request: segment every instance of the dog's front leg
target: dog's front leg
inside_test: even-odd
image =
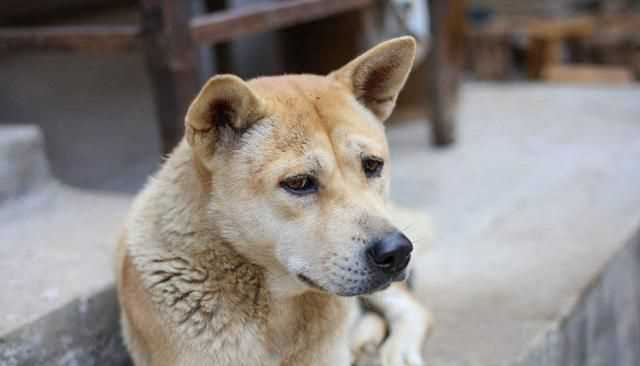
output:
[[[370,351],[376,351],[384,339],[387,331],[387,327],[384,319],[377,314],[372,312],[368,312],[362,314],[351,329],[350,344],[351,353],[354,360],[360,359],[362,355]]]
[[[385,290],[365,297],[366,301],[382,312],[388,323],[390,330],[389,336],[383,344],[380,350],[381,361],[383,366],[423,366],[422,347],[431,327],[432,319],[428,310],[421,304],[416,299],[404,283],[398,283]]]

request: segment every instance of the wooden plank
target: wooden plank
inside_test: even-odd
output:
[[[183,134],[184,117],[189,104],[195,95],[198,87],[199,63],[198,53],[191,39],[188,24],[190,15],[190,1],[148,0],[141,0],[144,47],[149,73],[152,84],[153,94],[162,142],[163,153],[169,153],[181,139]]]
[[[2,4],[0,7],[0,19],[4,20],[33,20],[34,18],[41,19],[49,18],[53,16],[59,16],[62,14],[68,15],[74,13],[94,11],[106,8],[112,8],[118,6],[125,6],[130,4],[131,0],[2,0]]]
[[[543,79],[548,81],[565,82],[596,83],[622,84],[631,82],[635,79],[631,71],[623,67],[580,64],[582,65],[551,65],[545,68],[543,72]]]
[[[194,17],[190,22],[191,34],[196,42],[211,44],[229,40],[246,34],[274,30],[284,27],[303,23],[340,13],[365,7],[372,4],[374,0],[288,0],[275,3],[256,4]],[[61,26],[18,28],[0,28],[0,48],[9,50],[28,49],[42,49],[72,51],[128,51],[138,46],[139,27],[131,25],[117,25],[115,26]],[[177,7],[173,2],[167,2],[167,6]]]
[[[474,29],[466,33],[466,42],[468,45],[468,61],[472,70],[477,77],[482,80],[505,80],[508,76],[513,63],[512,56],[512,42],[507,30],[499,31],[492,27],[490,28],[484,28]]]
[[[61,26],[18,28],[0,28],[0,49],[5,50],[41,49],[50,50],[73,51],[116,52],[129,51],[139,46],[139,30],[138,26],[119,25],[115,26]]]
[[[196,42],[212,44],[222,41],[226,41],[247,34],[268,31],[315,20],[332,15],[365,7],[372,4],[375,0],[289,0],[273,3],[261,3],[195,17],[191,20],[191,34]]]
[[[562,40],[571,37],[588,37],[592,35],[596,28],[596,18],[592,16],[576,16],[576,17],[553,19],[538,19],[532,18],[528,23],[526,29],[526,36],[533,38],[542,38],[548,40]]]
[[[339,14],[320,20],[285,28],[278,33],[285,45],[296,45],[292,47],[282,47],[283,54],[282,58],[285,71],[293,73],[308,73],[324,75],[341,67],[351,60],[366,47],[364,40],[373,38],[369,31],[371,19],[375,16],[373,7],[357,11],[352,11]],[[318,50],[331,50],[331,52],[318,52]]]

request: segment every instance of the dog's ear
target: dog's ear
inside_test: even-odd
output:
[[[359,101],[372,112],[383,122],[391,113],[395,104],[397,97],[405,82],[413,65],[416,51],[416,42],[412,37],[406,36],[386,41],[369,50],[338,70],[328,76],[337,80],[348,87]]]
[[[261,119],[266,115],[263,101],[259,98],[243,80],[233,75],[220,75],[209,79],[191,104],[187,112],[185,120],[185,132],[186,138],[192,148],[210,153],[215,150],[215,144],[223,137],[231,135],[238,135],[248,128],[255,122]]]

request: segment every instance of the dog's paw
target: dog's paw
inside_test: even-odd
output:
[[[383,341],[386,331],[386,325],[384,320],[378,315],[371,313],[367,313],[358,321],[352,332],[350,348],[354,359],[358,359],[362,354],[375,352]]]
[[[425,364],[421,354],[420,347],[408,344],[406,340],[390,337],[381,347],[380,352],[381,362],[382,366],[424,366]]]

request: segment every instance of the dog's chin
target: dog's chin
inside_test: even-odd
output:
[[[298,274],[297,277],[300,281],[304,283],[309,287],[316,290],[325,291],[329,292],[323,287],[318,284],[318,283],[307,276],[303,274]]]
[[[408,276],[407,270],[402,271],[392,275],[383,275],[373,276],[365,280],[356,281],[347,279],[347,282],[334,283],[330,282],[325,285],[320,285],[318,282],[303,274],[297,274],[298,279],[312,289],[325,292],[339,296],[348,297],[366,295],[387,289],[393,282],[404,281]]]

